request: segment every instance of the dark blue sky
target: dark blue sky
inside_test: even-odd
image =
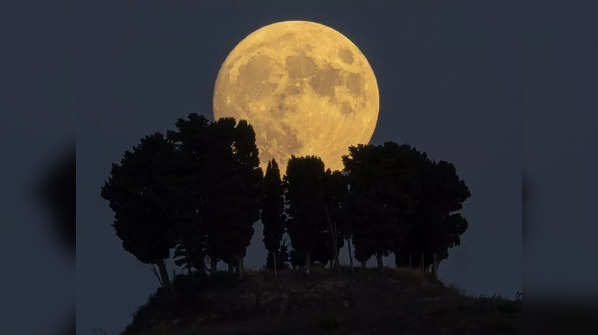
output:
[[[1,79],[3,140],[0,145],[3,161],[3,241],[2,330],[9,334],[43,334],[58,328],[72,310],[74,275],[71,255],[55,235],[55,220],[37,198],[36,188],[73,136],[73,120],[77,142],[77,306],[79,334],[92,334],[91,328],[103,328],[114,334],[129,322],[130,316],[158,285],[147,267],[123,251],[110,226],[113,215],[98,193],[113,163],[145,134],[171,127],[175,119],[194,111],[210,116],[212,86],[220,64],[236,42],[259,27],[279,20],[300,19],[323,23],[345,34],[363,51],[376,73],[381,95],[381,111],[373,142],[392,140],[412,144],[436,158],[452,161],[473,192],[464,211],[471,224],[461,246],[451,251],[449,260],[441,265],[441,277],[473,294],[510,294],[519,289],[522,269],[526,299],[549,295],[554,303],[587,301],[594,310],[598,297],[598,271],[594,265],[598,226],[595,217],[598,162],[593,149],[597,140],[598,39],[595,1],[480,2],[367,1],[298,1],[292,6],[282,1],[251,1],[251,7],[240,7],[245,1],[218,0],[210,7],[179,1],[157,5],[146,2],[120,1],[116,5],[47,1],[8,1],[0,3]],[[521,260],[521,222],[520,169],[522,165],[529,188],[523,237],[525,258]],[[264,263],[259,226],[246,263],[254,267]]]
[[[76,88],[77,129],[77,323],[82,335],[97,327],[112,331],[122,330],[132,314],[158,286],[149,265],[142,264],[123,250],[111,226],[112,212],[98,193],[113,164],[145,134],[172,128],[176,119],[194,111],[211,117],[211,94],[218,69],[228,53],[243,37],[262,26],[282,20],[309,20],[327,25],[343,33],[359,47],[368,59],[377,77],[380,93],[380,115],[372,142],[379,144],[389,140],[410,144],[428,153],[435,159],[452,161],[474,194],[463,210],[471,226],[463,237],[461,246],[450,251],[450,258],[440,266],[441,277],[474,295],[495,293],[512,297],[521,287],[521,199],[520,194],[522,85],[519,49],[512,47],[517,29],[500,23],[496,9],[471,3],[466,6],[444,2],[433,5],[423,3],[359,6],[347,2],[305,3],[292,7],[259,6],[211,7],[173,3],[156,5],[127,2],[119,7],[87,6],[78,11],[74,44],[75,82],[82,83]],[[246,259],[247,268],[258,268],[264,264],[265,254],[261,240],[261,228],[256,224],[256,233]]]

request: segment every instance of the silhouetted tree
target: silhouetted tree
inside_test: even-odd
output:
[[[285,219],[283,214],[284,208],[283,188],[278,165],[274,159],[268,163],[263,183],[263,198],[261,218],[263,225],[263,241],[268,252],[267,259],[274,258],[270,263],[276,276],[279,255],[282,237],[284,233],[284,223]]]
[[[407,266],[409,254],[412,259],[412,266],[426,269],[430,268],[435,273],[441,260],[448,258],[448,249],[460,244],[460,235],[466,231],[468,225],[466,220],[461,214],[457,213],[462,207],[463,202],[471,195],[463,180],[458,177],[454,165],[444,161],[434,162],[428,161],[420,179],[421,193],[417,203],[416,209],[411,216],[410,220],[414,223],[408,238],[399,246],[395,253],[397,266]]]
[[[205,225],[202,223],[203,219],[199,212],[191,211],[186,211],[181,213],[177,222],[177,243],[174,255],[176,265],[186,268],[189,275],[195,270],[198,275],[202,277],[206,275],[206,270],[205,259],[207,255],[207,233]]]
[[[216,120],[212,125],[219,134],[224,134],[223,139],[228,140],[227,133],[232,132],[232,141],[226,143],[226,147],[230,148],[232,155],[232,164],[229,169],[223,169],[226,173],[215,187],[217,194],[213,202],[219,210],[213,212],[222,220],[222,227],[218,229],[217,242],[221,247],[220,251],[223,259],[235,267],[240,276],[243,271],[243,260],[246,254],[246,249],[249,245],[254,232],[253,225],[259,218],[259,211],[261,204],[262,171],[259,167],[258,149],[255,143],[255,134],[253,128],[243,119],[236,124],[233,118]]]
[[[310,263],[310,268],[314,263],[319,263],[324,267],[325,265],[334,261],[334,257],[331,253],[331,245],[329,231],[322,230],[322,231],[313,236],[312,235],[314,249],[311,251],[309,259]],[[307,259],[305,250],[299,249],[292,249],[290,255],[291,264],[295,267],[302,267],[306,268]]]
[[[346,242],[350,264],[351,272],[354,268],[354,254],[352,246],[354,221],[357,219],[351,214],[356,212],[352,208],[353,204],[351,200],[350,193],[350,183],[346,189],[342,203],[342,208],[339,209],[338,214],[338,220],[343,238]]]
[[[331,235],[327,225],[326,229],[319,234],[315,237],[316,241],[316,245],[311,258],[312,264],[316,262],[320,263],[324,267],[329,264],[332,270],[336,265],[337,257],[336,257],[334,245],[332,241]],[[342,243],[342,240],[336,238],[336,250],[340,249],[338,243]]]
[[[332,172],[329,168],[326,172],[324,182],[324,206],[326,217],[328,224],[328,228],[331,239],[330,247],[332,251],[332,257],[333,259],[332,268],[337,268],[339,265],[339,249],[343,247],[345,233],[348,228],[346,224],[347,219],[345,213],[345,204],[347,192],[347,178],[339,171]]]
[[[378,267],[382,267],[382,256],[394,251],[397,266],[412,266],[428,269],[432,264],[432,271],[436,271],[440,261],[448,256],[448,248],[459,244],[461,235],[467,228],[467,222],[461,215],[454,212],[462,208],[462,204],[470,195],[468,188],[458,176],[453,165],[445,161],[435,162],[429,159],[425,153],[420,152],[408,145],[399,145],[393,142],[387,142],[382,146],[364,145],[349,148],[350,155],[344,157],[345,169],[349,175],[351,186],[349,206],[352,217],[356,259],[364,262],[372,255],[377,255]]]
[[[205,218],[207,210],[206,205],[206,196],[209,174],[209,159],[211,136],[209,132],[210,122],[204,117],[193,113],[188,116],[188,120],[182,119],[177,120],[176,125],[177,130],[168,132],[167,137],[176,145],[181,157],[178,161],[176,178],[171,179],[170,185],[173,189],[173,193],[177,195],[178,214],[177,219],[177,245],[175,251],[175,264],[187,268],[190,273],[192,269],[198,270],[200,275],[205,275],[205,259],[208,254],[208,225]]]
[[[164,261],[169,255],[169,250],[175,246],[176,240],[174,218],[176,214],[175,205],[175,199],[169,191],[169,177],[176,172],[172,164],[178,158],[174,145],[158,132],[141,139],[140,144],[134,146],[132,151],[126,151],[121,160],[120,164],[113,164],[110,176],[102,188],[101,195],[104,199],[108,200],[114,213],[114,227],[117,235],[122,241],[123,247],[143,263],[154,264],[158,266],[160,283],[166,287],[169,283],[169,278]]]
[[[314,156],[298,157],[292,156],[287,165],[287,170],[284,179],[284,185],[286,190],[285,198],[288,205],[287,212],[288,216],[287,227],[293,248],[292,259],[304,258],[305,273],[310,274],[311,259],[318,244],[320,235],[327,230],[326,216],[323,204],[325,200],[325,187],[324,182],[325,176],[324,165],[320,158]]]
[[[356,258],[363,263],[373,255],[376,256],[378,269],[383,269],[383,257],[395,250],[405,239],[410,229],[409,214],[414,211],[419,190],[416,176],[421,170],[421,154],[407,145],[399,145],[392,142],[388,142],[381,146],[363,145],[349,147],[349,155],[342,157],[351,186],[349,198],[352,218],[352,229]]]
[[[201,259],[195,261],[201,265],[206,254],[210,257],[212,271],[214,271],[218,260],[222,260],[238,271],[240,276],[242,272],[242,261],[254,231],[252,225],[259,217],[260,198],[262,173],[259,167],[258,149],[255,143],[255,134],[252,127],[244,120],[237,122],[232,118],[223,118],[211,123],[201,116],[190,114],[188,120],[182,119],[177,120],[177,131],[168,133],[193,163],[194,169],[191,179],[194,184],[189,201],[192,205],[191,217],[199,216],[191,222],[202,227],[197,230],[199,235],[193,235],[194,243],[205,243],[205,248],[198,248],[198,255]],[[180,250],[183,255],[191,247],[183,241],[184,246]]]
[[[266,266],[267,269],[272,269],[276,266],[276,267],[277,271],[284,270],[289,268],[289,257],[290,257],[286,240],[283,240],[280,245],[280,246],[276,252],[269,252],[267,257]],[[276,264],[274,264],[274,255],[276,255]]]

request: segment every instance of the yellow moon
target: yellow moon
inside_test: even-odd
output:
[[[347,154],[349,145],[368,144],[376,126],[379,109],[379,93],[375,75],[366,58],[356,45],[338,31],[324,25],[307,21],[284,21],[265,26],[253,32],[236,45],[220,67],[214,89],[213,104],[214,118],[229,117],[247,120],[254,128],[262,169],[273,157],[280,164],[281,174],[285,174],[287,162],[291,155],[299,156],[314,155],[321,157],[326,167],[335,170],[343,170],[342,155]]]

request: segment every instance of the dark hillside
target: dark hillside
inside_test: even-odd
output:
[[[139,309],[124,335],[137,335],[250,334],[514,334],[519,333],[521,302],[494,297],[490,298],[474,298],[465,296],[455,289],[445,286],[429,274],[407,269],[387,269],[382,273],[372,269],[361,270],[351,273],[345,268],[339,274],[317,269],[309,278],[300,272],[284,271],[276,278],[268,271],[250,272],[240,281],[231,274],[222,271],[212,278],[201,280],[179,275],[170,289],[161,288]]]

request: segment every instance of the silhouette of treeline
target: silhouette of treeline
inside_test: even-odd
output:
[[[291,157],[283,178],[275,160],[269,161],[264,175],[261,169],[253,128],[244,120],[237,122],[232,118],[224,118],[211,122],[202,116],[190,114],[187,119],[178,119],[175,130],[146,136],[130,151],[125,152],[119,164],[113,164],[110,176],[100,192],[115,213],[113,226],[125,249],[144,263],[155,264],[158,269],[156,274],[164,287],[170,283],[165,261],[173,248],[175,263],[194,275],[205,276],[214,273],[220,260],[241,276],[243,272],[243,260],[254,231],[253,224],[260,218],[263,224],[263,241],[268,252],[266,266],[276,271],[289,267],[302,268],[309,274],[311,265],[317,262],[335,269],[339,267],[339,250],[347,244],[352,269],[354,256],[364,267],[368,259],[375,255],[379,269],[383,267],[383,256],[394,253],[397,266],[408,266],[436,272],[439,262],[448,257],[448,249],[460,244],[460,235],[467,230],[467,220],[458,212],[470,194],[466,185],[457,175],[453,165],[444,161],[436,162],[410,146],[387,142],[383,145],[358,145],[349,148],[349,155],[343,157],[344,168],[343,172],[326,169],[321,159],[315,156]]]

